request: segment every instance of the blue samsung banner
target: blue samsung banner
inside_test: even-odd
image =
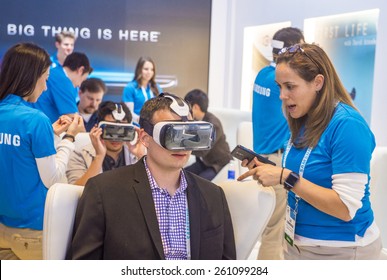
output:
[[[345,87],[352,97],[356,106],[369,124],[371,120],[371,115],[373,88],[374,69],[378,19],[380,10],[376,9],[352,13],[323,17],[306,19],[304,24],[305,38],[307,42],[316,42],[328,53]]]
[[[2,0],[0,6],[0,59],[8,48],[18,42],[24,41],[33,42],[45,48],[51,55],[56,52],[54,35],[63,30],[71,30],[77,35],[74,51],[86,52],[95,70],[92,75],[103,79],[108,85],[110,97],[120,100],[122,89],[132,78],[136,63],[140,56],[149,56],[155,61],[157,74],[156,79],[165,90],[182,96],[193,88],[200,88],[207,91],[208,87],[209,50],[211,12],[211,0],[170,0],[166,1],[144,0],[139,1],[129,0],[86,0],[82,1],[68,0]]]

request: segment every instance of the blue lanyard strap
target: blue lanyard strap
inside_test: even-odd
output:
[[[313,149],[313,147],[308,147],[308,148],[301,162],[301,164],[299,170],[299,174],[302,178],[306,165],[307,161]],[[285,151],[283,160],[282,165],[282,167],[285,167],[286,163],[287,157],[293,145],[289,140]]]
[[[313,147],[308,147],[308,148],[301,162],[299,169],[299,173],[300,177],[303,177],[304,172],[306,165],[307,162],[313,149]],[[287,157],[293,145],[293,142],[292,144],[290,139],[289,139],[284,155],[283,161],[282,163],[282,167],[285,167],[286,163]],[[301,198],[296,194],[295,195],[295,199],[296,199],[295,205],[295,209],[294,210],[296,214],[298,211],[298,203]]]

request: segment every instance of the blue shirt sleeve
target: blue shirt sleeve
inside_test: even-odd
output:
[[[53,99],[58,111],[59,115],[72,114],[78,112],[78,110],[74,96],[75,89],[71,81],[65,76],[58,76],[48,80],[48,86],[51,92],[51,96]]]
[[[134,102],[134,96],[135,90],[132,84],[133,83],[129,83],[124,89],[122,98],[123,102]]]
[[[370,162],[372,153],[375,146],[375,139],[367,124],[363,121],[357,118],[349,117],[338,124],[334,131],[334,135],[332,137],[332,161],[333,165],[332,168],[333,174],[350,173],[355,172],[368,174],[370,171]]]

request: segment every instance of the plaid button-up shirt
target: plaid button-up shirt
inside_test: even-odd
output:
[[[144,162],[148,179],[150,183],[153,198],[161,236],[165,257],[168,260],[185,260],[190,258],[190,237],[188,211],[188,206],[186,194],[187,182],[182,170],[180,174],[180,186],[172,196],[168,192],[166,188],[158,186],[149,169],[146,163],[146,158],[144,158]]]

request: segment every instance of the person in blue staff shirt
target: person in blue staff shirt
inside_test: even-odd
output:
[[[134,77],[132,81],[127,84],[123,91],[122,97],[122,101],[127,105],[130,110],[132,114],[134,123],[138,123],[140,111],[144,103],[148,100],[156,96],[162,92],[160,85],[155,81],[156,75],[156,67],[154,61],[149,57],[140,57],[136,65],[135,70]]]
[[[356,108],[350,96],[344,87],[331,61],[322,48],[314,44],[298,44],[283,49],[279,52],[275,74],[280,90],[280,95],[291,132],[291,137],[286,146],[282,166],[274,166],[260,163],[256,158],[250,163],[243,162],[250,170],[240,176],[239,181],[251,175],[265,187],[281,183],[288,193],[285,232],[285,259],[379,259],[382,246],[379,228],[376,224],[371,206],[369,185],[371,156],[375,146],[375,138],[367,123]]]
[[[72,120],[67,116],[61,116],[54,124],[40,111],[30,107],[29,102],[35,102],[46,88],[46,81],[49,75],[51,61],[47,52],[39,46],[29,43],[20,43],[11,47],[4,56],[0,73],[0,207],[0,259],[42,259],[42,231],[45,200],[48,188],[57,182],[61,182],[64,178],[70,153],[74,150],[74,140],[76,135],[83,127],[82,117],[75,115]],[[61,141],[57,138],[57,148],[54,144],[54,137],[66,131]]]
[[[50,58],[52,62],[51,68],[59,67],[63,67],[62,66],[67,56],[73,52],[74,50],[75,43],[76,39],[76,37],[74,33],[70,31],[64,31],[57,33],[55,36],[55,46],[57,50],[57,52],[53,55]]]
[[[78,112],[76,97],[75,96],[76,90],[93,70],[85,53],[74,52],[67,56],[62,67],[56,67],[51,70],[50,75],[47,81],[47,90],[42,93],[37,102],[32,105],[35,108],[40,110],[46,114],[53,124],[61,115],[67,115],[71,117]]]

